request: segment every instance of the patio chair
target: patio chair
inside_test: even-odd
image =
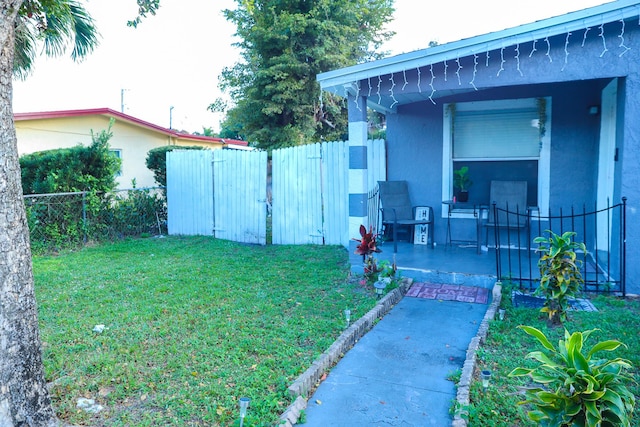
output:
[[[388,228],[391,227],[392,237],[394,244],[394,253],[397,253],[397,235],[398,227],[408,227],[411,231],[415,231],[415,225],[428,225],[432,249],[434,246],[434,238],[433,234],[434,226],[434,217],[432,208],[428,206],[428,217],[424,219],[415,219],[415,208],[412,204],[409,195],[407,181],[378,181],[380,198],[383,230],[385,234],[389,232]],[[414,233],[410,233],[410,241],[412,240]]]
[[[501,229],[514,230],[526,229],[529,225],[529,220],[527,204],[527,181],[491,181],[490,188],[490,202],[488,208],[487,222],[481,224],[486,228],[485,245],[488,246],[488,240],[489,228],[493,228],[497,227]],[[478,253],[481,253],[481,243],[478,241]]]

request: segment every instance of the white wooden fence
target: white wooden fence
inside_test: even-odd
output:
[[[234,241],[266,244],[267,152],[222,150],[211,151],[175,150],[167,154],[168,229],[170,234],[189,235],[193,234],[210,235]],[[340,244],[347,247],[352,236],[348,236],[349,164],[349,142],[326,142],[272,151],[272,243],[277,244]],[[372,189],[379,180],[386,180],[386,155],[384,140],[368,141],[368,182]]]
[[[169,234],[182,235],[212,235],[219,238],[246,243],[266,244],[266,182],[267,152],[254,151],[214,150],[175,150],[167,153],[167,186],[168,226]]]

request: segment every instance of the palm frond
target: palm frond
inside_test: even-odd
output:
[[[28,8],[22,8],[15,28],[16,32],[14,71],[15,75],[22,78],[30,72],[37,53],[38,46],[42,44],[44,53],[48,56],[60,56],[66,53],[69,46],[73,46],[70,57],[75,61],[80,60],[88,55],[98,44],[99,33],[94,25],[94,21],[82,4],[76,0],[59,0],[52,2],[41,2],[38,7],[31,3]]]
[[[37,41],[34,30],[29,28],[30,24],[28,20],[18,17],[15,29],[15,42],[14,65],[14,69],[13,70],[14,76],[20,79],[25,79],[32,70],[34,60],[36,56],[36,49]]]

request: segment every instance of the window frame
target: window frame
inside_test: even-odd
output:
[[[443,150],[442,201],[451,200],[453,192],[453,141],[452,134],[453,118],[451,105],[455,105],[455,111],[462,111],[504,110],[526,108],[538,105],[538,98],[524,98],[522,99],[513,99],[448,103],[443,105]],[[550,143],[552,108],[551,97],[544,97],[546,104],[546,112],[545,133],[542,137],[539,157],[515,158],[499,158],[473,159],[473,161],[501,161],[538,159],[538,186],[537,209],[542,212],[548,212],[549,205],[550,171]],[[473,219],[475,214],[473,209],[458,209],[451,213],[451,218],[462,218]],[[441,218],[447,218],[449,214],[449,206],[442,203]]]
[[[122,154],[123,154],[123,150],[119,148],[113,148],[109,147],[109,152],[114,155],[119,159],[121,160],[121,162],[120,167],[118,171],[115,175],[117,177],[121,177],[122,175],[122,171],[123,167],[122,163],[123,159]]]

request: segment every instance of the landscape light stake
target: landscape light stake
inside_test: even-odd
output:
[[[240,413],[240,427],[243,427],[244,419],[246,415],[247,409],[250,402],[250,399],[247,397],[242,397],[239,399]]]
[[[483,370],[481,373],[482,385],[484,392],[486,392],[489,386],[490,381],[491,377],[491,371],[487,370]]]
[[[350,309],[346,309],[345,308],[344,313],[346,320],[346,325],[347,329],[350,325],[351,311]]]
[[[382,281],[376,281],[374,284],[376,294],[378,299],[382,297],[383,292],[386,287],[386,283]]]

